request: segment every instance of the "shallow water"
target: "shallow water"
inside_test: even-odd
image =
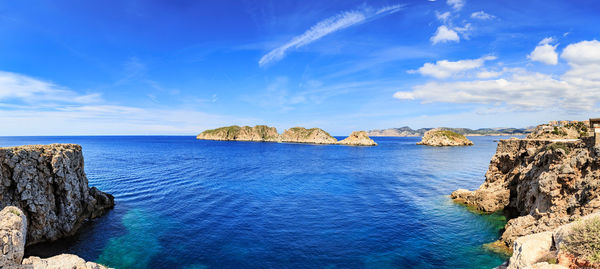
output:
[[[465,207],[451,203],[447,195],[457,188],[475,189],[483,182],[489,161],[495,151],[497,137],[471,137],[476,146],[439,148],[414,145],[420,138],[375,138],[378,147],[362,147],[244,142],[198,141],[192,137],[131,136],[127,137],[0,137],[0,146],[58,143],[77,143],[83,146],[89,184],[115,196],[117,205],[109,214],[86,225],[77,236],[54,243],[30,247],[28,253],[44,256],[67,252],[117,268],[491,268],[501,264],[504,258],[486,250],[481,245],[496,240],[505,218],[496,215],[482,216],[470,213]]]

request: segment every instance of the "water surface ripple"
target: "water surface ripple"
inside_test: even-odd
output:
[[[0,137],[0,147],[25,144],[76,143],[83,146],[89,184],[114,195],[118,204],[109,214],[86,225],[77,236],[54,243],[31,247],[28,254],[45,255],[67,252],[117,268],[489,268],[499,265],[504,258],[484,250],[482,244],[496,240],[504,219],[497,216],[478,216],[451,202],[447,195],[457,188],[477,188],[482,182],[490,160],[495,151],[497,137],[473,137],[474,147],[438,148],[414,145],[420,138],[375,138],[378,147],[363,147],[243,142],[199,141],[192,137],[131,136],[127,137]]]

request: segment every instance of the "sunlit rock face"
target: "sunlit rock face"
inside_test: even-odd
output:
[[[495,154],[492,158],[483,184],[476,191],[458,190],[451,195],[454,200],[484,212],[504,211],[510,218],[500,239],[506,247],[512,248],[514,240],[521,236],[547,231],[594,212],[600,209],[600,161],[598,149],[594,147],[593,139],[588,137],[581,140],[566,140],[562,141],[521,139],[500,140]]]
[[[416,144],[418,145],[437,146],[468,146],[473,145],[473,142],[466,138],[465,136],[449,130],[439,129],[433,129],[428,131],[424,134],[422,140]]]
[[[21,209],[28,219],[27,240],[27,245],[48,241],[53,241],[66,236],[73,235],[87,219],[98,217],[114,206],[114,199],[112,195],[101,192],[94,187],[90,188],[84,170],[84,161],[81,146],[72,144],[53,144],[51,145],[38,145],[0,148],[0,208],[12,205]]]

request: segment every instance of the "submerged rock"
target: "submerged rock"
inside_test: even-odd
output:
[[[353,131],[347,138],[342,140],[337,143],[343,145],[364,146],[376,146],[377,144],[370,138],[369,137],[365,131]]]
[[[440,146],[468,146],[473,145],[473,142],[466,138],[465,136],[449,130],[439,129],[433,129],[425,132],[421,141],[417,143],[417,145]]]
[[[338,142],[336,138],[332,137],[330,134],[319,128],[314,128],[308,129],[301,127],[296,127],[285,130],[281,137],[281,141],[284,142],[299,143],[322,144],[334,144]]]
[[[234,141],[246,141],[269,142],[280,142],[280,137],[276,128],[263,125],[258,125],[253,127],[245,126],[242,127],[233,125],[235,126],[222,127],[215,129],[207,130],[198,135],[196,139],[209,140]]]
[[[38,145],[0,148],[0,208],[11,205],[20,208],[28,218],[27,245],[48,241],[53,241],[63,237],[73,235],[86,220],[102,215],[106,211],[114,206],[114,199],[112,195],[104,193],[94,188],[89,188],[87,178],[84,171],[84,161],[81,146],[72,144],[54,144],[50,145]]]

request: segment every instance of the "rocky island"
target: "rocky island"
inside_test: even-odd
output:
[[[552,261],[561,263],[552,268],[578,267],[577,263],[591,263],[577,253],[586,247],[582,245],[569,248],[569,244],[563,245],[573,224],[570,224],[600,210],[600,149],[584,124],[573,122],[556,126],[540,125],[527,139],[514,139],[500,140],[495,154],[492,158],[483,184],[475,191],[460,189],[451,194],[451,198],[455,201],[469,206],[483,213],[502,211],[509,219],[501,236],[492,246],[514,252],[508,264],[508,268],[541,268]],[[600,239],[600,226],[592,238]],[[600,268],[599,262],[589,268]],[[596,254],[600,255],[600,249],[595,249]]]
[[[235,141],[273,142],[295,143],[318,144],[335,144],[357,146],[376,146],[377,144],[367,136],[366,132],[362,131],[353,132],[348,138],[338,142],[338,140],[325,131],[319,128],[313,128],[307,129],[303,127],[295,127],[287,129],[281,134],[278,133],[276,128],[263,125],[258,125],[253,127],[245,126],[242,127],[236,126],[223,127],[215,129],[207,130],[199,134],[196,138],[202,140]]]
[[[368,146],[376,146],[377,144],[370,138],[369,137],[365,131],[353,131],[347,138],[342,140],[338,142],[338,144],[347,145]]]
[[[53,144],[51,145],[40,145],[0,148],[0,209],[0,245],[0,268],[106,268],[98,264],[87,262],[74,255],[65,254],[45,259],[34,257],[23,258],[25,247],[33,244],[52,241],[75,234],[85,221],[101,216],[108,210],[114,207],[114,199],[112,195],[104,193],[94,187],[90,188],[84,170],[84,161],[81,146],[72,144]]]
[[[337,139],[330,135],[330,134],[319,128],[314,128],[308,129],[301,127],[296,127],[285,130],[281,136],[281,142],[296,143],[326,144],[333,144],[337,143]]]
[[[449,130],[439,129],[433,129],[426,132],[423,137],[421,141],[417,143],[417,145],[440,146],[468,146],[473,145],[473,142],[466,138],[465,136]]]
[[[207,130],[198,135],[196,139],[209,140],[234,141],[249,141],[272,142],[280,142],[281,138],[276,129],[276,128],[263,125],[258,125],[253,127],[245,126],[241,127],[239,126],[232,126],[217,128],[218,129]]]

